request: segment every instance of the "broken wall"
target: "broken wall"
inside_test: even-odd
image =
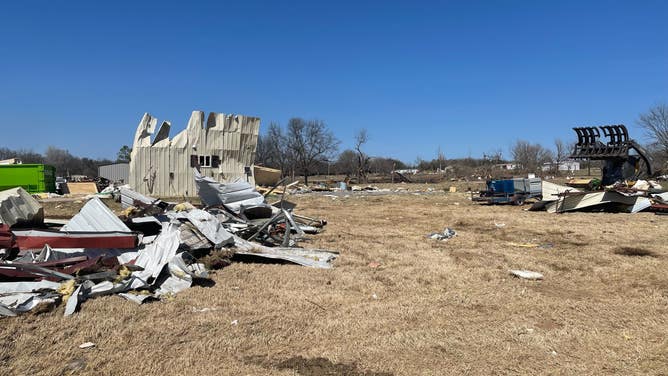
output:
[[[210,113],[206,119],[203,111],[193,111],[186,128],[170,140],[169,135],[171,123],[165,120],[156,131],[158,120],[146,112],[137,127],[131,154],[129,183],[132,188],[141,194],[160,196],[193,196],[197,194],[192,172],[193,165],[199,161],[202,175],[209,177],[221,182],[230,182],[239,179],[246,180],[245,167],[252,168],[255,157],[260,122],[260,118],[241,115],[228,115],[220,113]],[[254,184],[253,176],[249,176],[249,181]]]

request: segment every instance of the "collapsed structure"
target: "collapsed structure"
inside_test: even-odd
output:
[[[104,295],[116,294],[136,303],[173,295],[209,277],[208,270],[227,266],[233,259],[248,260],[259,259],[323,269],[332,268],[331,264],[338,254],[329,250],[300,248],[296,243],[306,239],[306,234],[318,234],[327,222],[323,220],[297,215],[293,210],[296,205],[282,199],[270,205],[248,182],[220,183],[195,171],[194,180],[204,206],[197,208],[189,203],[170,203],[135,192],[125,186],[117,189],[124,211],[120,216],[115,215],[98,197],[93,196],[74,217],[58,229],[56,224],[43,222],[43,209],[35,199],[20,188],[0,193],[0,219],[5,223],[0,223],[0,316],[11,316],[43,306],[53,307],[65,301],[64,315],[72,315],[86,299]]]
[[[217,113],[211,112],[205,120],[205,114],[201,111],[193,111],[186,128],[171,139],[169,137],[171,125],[170,121],[163,121],[156,131],[158,119],[147,113],[144,114],[136,130],[132,148],[128,184],[138,193],[165,197],[196,196],[195,182],[192,177],[192,167],[200,166],[203,175],[221,182],[231,182],[242,179],[253,184],[252,167],[255,157],[260,122],[259,118],[249,116]]]

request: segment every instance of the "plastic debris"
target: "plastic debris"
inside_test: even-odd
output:
[[[531,280],[541,280],[544,278],[543,274],[537,272],[526,270],[510,270],[509,272],[510,274],[519,278]]]

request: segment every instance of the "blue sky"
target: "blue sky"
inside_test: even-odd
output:
[[[237,2],[53,1],[4,2],[0,7],[0,146],[44,151],[51,144],[80,156],[113,158],[121,145],[130,143],[143,112],[172,121],[172,136],[183,128],[193,109],[260,116],[263,129],[273,120],[284,124],[293,116],[323,119],[347,148],[358,129],[367,128],[371,138],[367,148],[370,154],[396,157],[407,162],[435,157],[439,145],[448,158],[475,156],[500,148],[507,157],[509,148],[518,137],[551,147],[555,138],[574,139],[571,126],[627,123],[633,138],[645,140],[635,123],[639,114],[658,102],[668,102],[668,1],[461,1],[425,2],[361,1]]]

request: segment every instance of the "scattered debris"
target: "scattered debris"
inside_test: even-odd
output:
[[[456,236],[457,235],[456,231],[451,228],[447,227],[446,227],[442,233],[432,233],[427,235],[428,238],[437,240],[442,241],[446,241]]]
[[[86,342],[79,345],[80,350],[81,349],[87,349],[92,348],[96,346],[96,344],[92,342]]]
[[[544,279],[543,274],[537,272],[526,270],[509,270],[509,273],[514,276],[519,278],[531,280],[540,280]]]
[[[95,195],[59,230],[46,227],[39,221],[30,228],[15,229],[8,224],[0,224],[0,281],[0,316],[12,316],[46,305],[53,306],[64,301],[66,316],[74,314],[87,299],[115,293],[137,304],[174,295],[196,283],[210,283],[208,269],[218,269],[228,265],[233,259],[278,261],[317,268],[329,268],[339,253],[325,250],[300,248],[295,245],[309,234],[318,234],[327,223],[323,220],[294,214],[295,205],[283,199],[271,206],[248,182],[222,184],[196,173],[195,178],[201,199],[207,206],[202,210],[188,203],[173,204],[134,192],[126,186],[118,190],[125,208],[123,215],[119,218]],[[42,207],[29,195],[17,191],[20,200],[7,200],[13,205],[3,206],[2,216],[16,219],[43,218]],[[31,208],[23,211],[14,210],[16,206]]]

